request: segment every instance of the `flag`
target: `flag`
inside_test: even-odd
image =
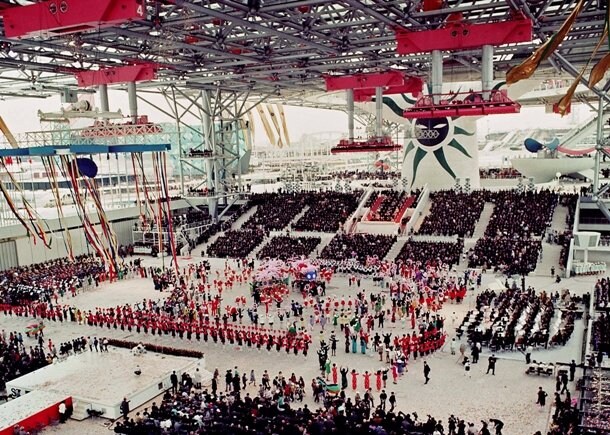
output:
[[[604,76],[606,72],[610,66],[610,53],[605,56],[595,65],[591,71],[589,79],[589,87],[595,86]]]
[[[607,29],[605,29],[598,43],[592,53],[590,58],[587,63],[583,68],[570,87],[564,96],[560,100],[557,105],[559,113],[563,116],[568,112],[570,107],[571,101],[576,89],[589,65],[591,61],[595,56],[597,52],[603,43],[607,35]],[[589,83],[589,89],[593,86]],[[599,79],[603,78],[603,74]]]
[[[556,33],[541,46],[528,58],[519,65],[510,69],[506,76],[506,80],[507,84],[514,84],[521,80],[531,77],[541,63],[549,57],[557,48],[565,38],[570,31],[574,22],[584,6],[584,0],[579,0],[571,13]]]
[[[610,66],[610,54],[607,54],[594,66],[590,74],[589,79],[589,87],[591,88],[597,84],[604,76]],[[605,20],[605,24],[604,28],[606,33],[610,30],[610,0],[606,0]],[[610,50],[610,37],[608,40],[608,47]]]

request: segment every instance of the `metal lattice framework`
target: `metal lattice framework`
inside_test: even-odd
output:
[[[87,32],[49,37],[32,37],[18,40],[0,36],[0,95],[45,97],[67,87],[76,87],[75,72],[151,61],[159,66],[158,79],[138,86],[159,87],[170,85],[198,90],[210,89],[261,95],[279,95],[285,102],[298,101],[303,93],[324,89],[322,75],[367,72],[392,68],[425,77],[429,70],[429,53],[402,56],[397,54],[394,29],[398,27],[421,30],[438,28],[452,14],[461,13],[466,21],[477,23],[507,20],[518,10],[533,21],[535,38],[532,42],[506,45],[495,49],[495,67],[497,72],[504,71],[529,55],[532,50],[555,31],[574,7],[576,0],[446,0],[442,9],[422,12],[421,1],[355,0],[330,1],[324,0],[167,0],[145,0],[144,18],[120,25]],[[572,75],[587,60],[604,28],[604,1],[588,0],[572,31],[550,62],[544,65],[553,77],[564,71]],[[480,50],[464,50],[445,54],[444,63],[454,77],[464,77],[479,70]],[[0,9],[15,6],[14,0],[2,0]]]

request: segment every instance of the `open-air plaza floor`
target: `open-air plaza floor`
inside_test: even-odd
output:
[[[452,356],[449,344],[466,313],[474,308],[476,295],[488,288],[503,285],[505,278],[488,273],[482,275],[481,287],[469,290],[463,303],[445,302],[439,312],[445,319],[447,341],[441,349],[423,358],[409,359],[406,371],[394,385],[390,375],[386,389],[387,394],[395,393],[397,410],[407,413],[416,412],[422,421],[429,414],[442,421],[445,427],[450,414],[481,427],[480,420],[498,419],[504,422],[503,435],[530,435],[538,431],[545,434],[549,420],[555,387],[555,376],[526,375],[525,355],[519,351],[498,351],[495,375],[486,374],[489,351],[484,347],[480,359],[467,376],[458,353]],[[258,384],[265,369],[272,378],[280,371],[288,378],[292,373],[305,380],[305,396],[303,401],[289,404],[298,407],[307,404],[311,410],[317,407],[311,392],[311,380],[320,375],[317,351],[320,345],[320,325],[311,330],[312,343],[307,356],[262,348],[207,342],[183,338],[110,328],[89,326],[85,323],[45,321],[45,344],[49,337],[57,344],[82,336],[101,339],[105,337],[201,351],[205,354],[205,369],[212,372],[217,368],[221,375],[219,390],[224,391],[224,372],[235,367],[243,374],[254,370]],[[66,295],[58,301],[85,311],[141,302],[145,299],[162,299],[170,293],[155,290],[151,279],[137,277],[85,289],[74,297]],[[343,333],[329,321],[323,331],[327,342],[333,330],[339,340],[336,356],[330,356],[331,363],[362,373],[373,373],[390,365],[381,361],[370,345],[365,353],[344,353]],[[565,347],[533,350],[532,359],[539,361],[568,363],[573,359],[580,363],[585,319],[576,320],[574,332]],[[526,285],[534,287],[537,291],[560,292],[565,289],[576,295],[592,292],[597,276],[570,278],[557,283],[550,275],[526,278]],[[112,421],[95,418],[82,421],[69,421],[65,424],[45,429],[47,433],[77,434],[107,434]],[[341,299],[355,296],[358,290],[348,285],[348,275],[335,273],[326,290],[326,297]],[[104,394],[112,380],[81,375],[80,387],[89,397]],[[0,328],[6,331],[24,332],[34,319],[0,314]],[[250,283],[246,282],[222,292],[222,305],[231,304],[241,295],[247,298],[246,308],[251,306]],[[412,332],[410,322],[404,320],[393,323],[387,318],[382,332],[400,334]],[[371,278],[362,278],[360,288],[368,293],[390,292],[385,288],[376,286]],[[536,405],[537,392],[540,386],[549,394],[545,408]],[[293,291],[283,300],[283,307],[289,309],[291,300],[304,302],[299,291]],[[225,260],[211,259],[211,277],[224,269]],[[346,390],[347,396],[353,398],[357,392],[364,395],[364,387],[360,378],[355,392],[350,384]],[[82,372],[87,373],[89,360],[107,356],[93,351],[94,355],[82,359]],[[431,369],[429,384],[425,384],[423,369],[425,359]],[[255,396],[258,392],[258,386],[248,386],[241,394]],[[180,260],[181,267],[202,260],[200,256]],[[160,259],[145,258],[142,262],[146,266],[162,264]],[[373,376],[371,382],[375,404],[380,403]],[[35,339],[25,337],[26,349],[35,344]],[[306,320],[313,311],[306,306],[303,316]],[[134,366],[118,367],[131,374]],[[242,324],[251,325],[248,316],[244,315]],[[568,385],[575,397],[575,382]],[[236,261],[228,260],[229,264],[236,268]],[[276,321],[274,328],[280,330],[280,323]],[[118,358],[111,364],[122,364]],[[460,342],[466,342],[465,333]],[[130,414],[141,411],[141,407]]]

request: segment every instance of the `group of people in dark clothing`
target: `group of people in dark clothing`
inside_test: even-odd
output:
[[[416,412],[404,413],[395,409],[396,400],[393,393],[389,397],[384,389],[377,402],[368,390],[361,399],[360,395],[353,400],[342,395],[327,395],[324,406],[312,411],[307,405],[297,406],[286,399],[283,388],[278,384],[272,389],[264,387],[265,381],[269,386],[269,378],[262,380],[259,394],[253,397],[237,389],[228,386],[226,393],[217,393],[217,386],[213,391],[194,389],[192,383],[185,381],[180,383],[177,391],[166,391],[160,404],[153,403],[151,407],[117,424],[114,429],[115,433],[130,435],[149,434],[227,434],[246,435],[264,434],[299,435],[303,434],[320,435],[343,433],[358,435],[368,435],[411,434],[430,435],[441,433],[464,435],[475,433],[475,424],[467,422],[452,415],[444,422],[429,415],[422,419]],[[482,422],[476,429],[478,434],[491,435],[491,430],[500,435],[505,423],[497,419]],[[249,378],[244,374],[244,384]]]
[[[366,263],[367,258],[376,258],[382,261],[396,241],[396,236],[379,235],[369,234],[346,234],[342,233],[335,236],[327,246],[321,251],[320,258],[327,260],[333,260],[338,261],[354,259],[358,260],[362,264]]]
[[[99,283],[100,275],[105,273],[105,268],[100,260],[92,256],[83,255],[77,257],[72,261],[67,258],[61,258],[27,266],[16,267],[0,272],[0,303],[14,305],[41,300],[49,302],[54,293],[67,294],[74,289],[79,288],[86,282]]]
[[[281,193],[262,193],[250,195],[250,202],[251,206],[257,206],[255,213],[247,220],[243,226],[244,229],[251,229],[262,228],[268,230],[274,230],[278,231],[284,229],[297,214],[301,212],[315,194],[311,193],[279,194]]]
[[[462,193],[451,190],[434,192],[429,196],[432,203],[430,211],[420,227],[418,233],[425,235],[439,235],[446,236],[457,235],[460,237],[467,237],[471,236],[479,219],[484,207],[486,199],[485,191],[475,191],[471,193]]]
[[[23,342],[23,334],[16,332],[10,332],[8,335],[3,329],[0,335],[0,394],[4,394],[6,399],[6,382],[36,370],[47,365],[51,362],[44,349],[44,343],[30,347],[29,353]]]
[[[469,266],[487,268],[494,267],[506,274],[515,274],[526,275],[535,269],[539,259],[542,248],[542,236],[549,225],[555,208],[558,203],[559,197],[557,193],[547,190],[521,193],[510,190],[486,194],[486,200],[495,203],[495,208],[484,234],[477,242],[469,254]]]
[[[410,260],[424,263],[440,259],[443,263],[451,266],[459,263],[461,254],[464,247],[463,239],[459,239],[455,242],[412,241],[410,239],[401,249],[396,259],[404,261]]]
[[[327,232],[332,233],[337,232],[354,211],[355,211],[362,196],[362,191],[358,190],[351,193],[331,192],[321,192],[317,193],[311,198],[311,202],[308,209],[305,213],[296,223],[292,225],[293,230],[301,231]]]
[[[298,258],[307,257],[314,251],[321,241],[321,237],[292,237],[289,235],[284,236],[275,236],[258,252],[257,256],[259,259],[272,258],[280,259],[285,261],[292,258]]]
[[[265,237],[265,231],[260,229],[231,230],[227,231],[208,247],[207,252],[207,256],[221,258],[246,258],[256,247],[262,243]]]

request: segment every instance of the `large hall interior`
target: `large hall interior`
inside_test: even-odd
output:
[[[254,435],[399,434],[438,435],[610,435],[610,149],[610,0],[0,0],[0,435],[67,434],[183,435],[200,434]]]

